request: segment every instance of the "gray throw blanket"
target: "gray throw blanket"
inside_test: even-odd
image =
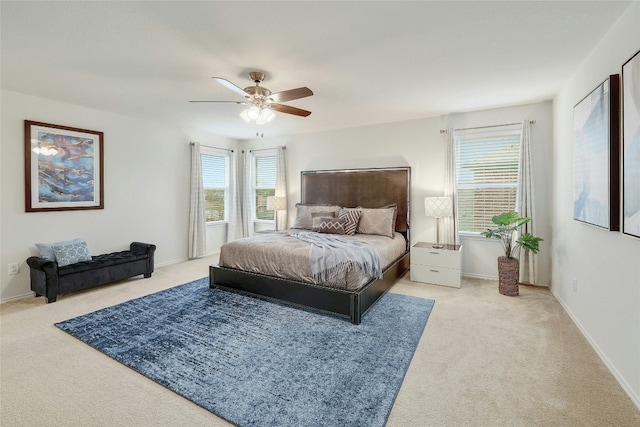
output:
[[[288,235],[311,244],[310,253],[311,270],[315,281],[321,283],[338,274],[359,268],[369,277],[381,278],[382,274],[379,255],[369,243],[355,240],[344,240],[334,235],[305,231],[289,231]]]

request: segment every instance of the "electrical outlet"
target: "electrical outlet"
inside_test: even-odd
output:
[[[14,275],[18,274],[19,270],[19,264],[17,263],[13,263],[8,265],[8,274],[10,275]]]
[[[576,294],[577,293],[578,287],[578,283],[576,278],[573,278],[573,290]]]

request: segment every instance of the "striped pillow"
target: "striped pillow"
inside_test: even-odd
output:
[[[338,218],[345,218],[345,223],[344,227],[346,235],[354,235],[358,226],[359,220],[360,220],[361,210],[356,208],[344,208],[339,211]]]

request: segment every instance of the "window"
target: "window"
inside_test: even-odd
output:
[[[229,182],[228,178],[229,174],[229,155],[207,152],[202,151],[201,156],[204,194],[205,204],[205,214],[207,222],[216,221],[224,221],[228,219],[227,213]]]
[[[276,166],[277,158],[275,150],[267,150],[254,153],[254,160],[253,164],[254,168],[253,180],[255,209],[254,213],[257,220],[274,220],[274,212],[267,209],[267,196],[275,196],[276,178],[277,170]]]
[[[456,179],[459,228],[461,232],[471,232],[478,233],[494,226],[491,221],[492,217],[502,212],[515,210],[518,181],[520,136],[521,132],[519,127],[483,129],[479,132],[456,134]]]

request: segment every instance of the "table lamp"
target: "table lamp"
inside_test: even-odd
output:
[[[424,198],[425,214],[428,217],[432,217],[436,218],[436,244],[432,246],[435,248],[442,248],[443,246],[440,242],[439,233],[440,223],[440,219],[444,217],[451,217],[453,214],[453,202],[451,197],[445,197],[428,197]]]

